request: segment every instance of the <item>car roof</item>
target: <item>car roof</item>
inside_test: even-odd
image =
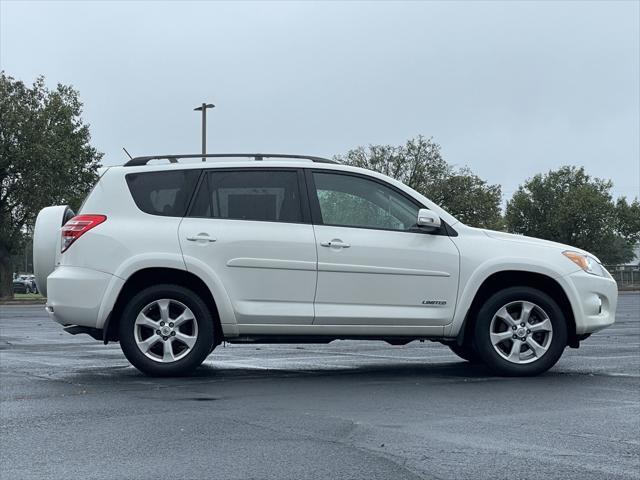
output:
[[[180,163],[179,160],[188,159],[202,159],[202,162],[220,158],[237,158],[252,159],[255,161],[261,161],[267,159],[284,159],[307,160],[317,163],[338,163],[335,161],[322,157],[306,155],[275,153],[216,153],[214,154],[174,154],[162,155],[142,156],[133,158],[123,165],[127,167],[145,165],[152,161],[159,160],[166,160],[171,163]]]
[[[156,171],[164,171],[188,169],[248,168],[271,168],[276,167],[299,168],[324,168],[328,167],[332,169],[343,170],[357,168],[330,161],[324,162],[316,162],[308,158],[298,156],[292,157],[278,157],[266,156],[261,160],[254,160],[252,156],[247,158],[244,154],[240,156],[231,156],[215,157],[206,161],[198,160],[203,156],[189,157],[184,161],[174,162],[163,158],[141,157],[151,159],[146,163],[134,164],[126,163],[122,165],[107,167],[109,169],[119,169],[123,174]],[[368,172],[368,170],[358,169]]]
[[[280,154],[210,154],[211,160],[201,161],[202,154],[191,154],[184,156],[178,154],[172,163],[168,156],[135,157],[146,159],[132,164],[128,163],[120,166],[107,167],[105,171],[110,170],[117,171],[123,175],[131,173],[193,169],[251,168],[300,168],[350,172],[376,178],[391,184],[417,200],[428,208],[434,211],[451,226],[460,223],[457,219],[423,195],[399,181],[378,172],[362,168],[342,164],[332,161],[321,162],[313,159],[322,159],[322,157]],[[178,161],[177,157],[186,159],[186,161]]]

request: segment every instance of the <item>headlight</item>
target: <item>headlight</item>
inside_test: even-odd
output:
[[[598,261],[592,256],[573,251],[564,251],[562,254],[572,261],[587,273],[599,276],[606,276],[606,271]]]

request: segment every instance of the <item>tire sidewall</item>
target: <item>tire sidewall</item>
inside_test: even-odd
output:
[[[211,347],[214,343],[214,327],[211,313],[203,300],[191,290],[177,285],[164,284],[149,287],[141,291],[129,300],[124,309],[119,324],[119,338],[122,351],[131,364],[144,373],[153,376],[180,376],[189,374],[199,366],[211,351]],[[149,358],[138,348],[134,335],[136,317],[145,306],[154,301],[162,298],[166,298],[178,301],[187,306],[194,314],[198,328],[198,337],[192,350],[184,357],[172,363],[160,363]]]
[[[491,370],[501,375],[512,376],[524,376],[537,375],[551,368],[558,360],[566,347],[568,331],[565,317],[557,303],[547,294],[531,287],[511,287],[493,294],[478,311],[474,331],[474,345],[478,354]],[[495,350],[490,339],[490,325],[494,315],[500,308],[509,303],[517,301],[528,301],[536,304],[548,314],[553,328],[553,336],[548,350],[539,360],[526,364],[515,364],[501,357]]]

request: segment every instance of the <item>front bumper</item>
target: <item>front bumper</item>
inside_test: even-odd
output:
[[[605,328],[614,323],[618,294],[617,284],[612,278],[595,276],[580,270],[564,277],[567,292],[570,297],[574,313],[577,335],[589,334]]]
[[[66,266],[62,265],[54,270],[47,279],[47,297],[46,310],[51,319],[63,325],[76,325],[94,328],[98,327],[100,308],[113,275],[87,268]]]

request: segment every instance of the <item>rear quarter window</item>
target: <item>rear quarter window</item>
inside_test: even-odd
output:
[[[144,212],[150,214],[164,216],[181,217],[185,215],[190,199],[201,171],[195,170],[178,170],[134,173],[125,175],[129,190],[138,208]]]

